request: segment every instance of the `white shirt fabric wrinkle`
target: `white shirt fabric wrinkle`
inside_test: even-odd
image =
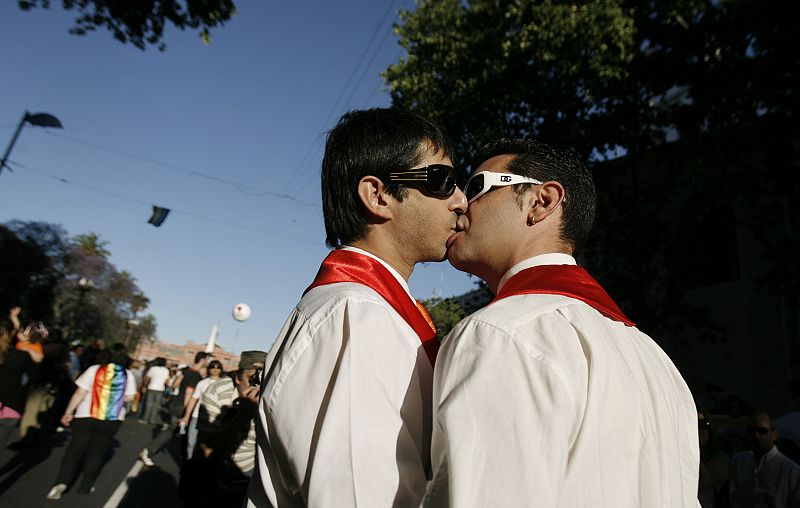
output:
[[[248,506],[358,506],[369,507],[418,505],[424,493],[430,444],[432,368],[416,333],[390,305],[373,290],[361,284],[345,282],[318,286],[304,296],[281,330],[270,354],[276,357],[271,375],[264,382],[259,406],[257,464],[248,494]]]
[[[530,506],[576,507],[673,507],[696,506],[699,453],[694,402],[688,387],[666,354],[647,336],[635,328],[607,318],[582,301],[559,295],[526,294],[506,297],[462,320],[443,341],[436,366],[433,397],[434,425],[431,456],[434,474],[422,505],[431,507]]]

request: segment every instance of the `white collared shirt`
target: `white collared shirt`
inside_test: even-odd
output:
[[[503,275],[498,285],[498,293],[509,279],[521,271],[535,266],[550,265],[577,265],[576,260],[571,255],[563,253],[547,253],[528,258],[516,264]]]
[[[461,321],[444,340],[436,362],[433,393],[434,420],[431,453],[433,476],[422,504],[426,507],[459,507],[516,506],[641,508],[697,506],[699,455],[696,410],[691,393],[677,369],[656,343],[639,330],[609,319],[582,301],[557,294],[526,294],[507,297],[493,303]],[[511,269],[504,280],[526,267],[542,264],[575,264],[569,255],[548,254],[526,260]]]
[[[404,289],[411,299],[412,301],[417,302],[410,291],[407,281],[390,265],[385,261],[377,256],[369,252],[359,248],[351,246],[344,246],[337,249],[355,252],[365,255],[378,261],[394,276]]]
[[[430,399],[433,370],[418,336],[407,322],[373,289],[359,283],[344,282],[318,286],[305,294],[287,320],[269,354],[258,411],[256,468],[248,493],[247,507],[344,506],[381,507],[418,505],[424,493],[429,470],[431,416]],[[393,268],[376,258],[393,274],[408,292],[408,286]],[[375,258],[371,254],[352,247],[344,248]]]
[[[754,453],[749,450],[738,453],[732,458],[729,490],[731,506],[735,508],[742,508],[746,507],[761,508],[800,506],[800,466],[781,453],[775,445],[756,463]]]

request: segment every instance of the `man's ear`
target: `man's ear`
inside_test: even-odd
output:
[[[388,204],[386,189],[384,184],[379,178],[369,175],[361,178],[358,185],[357,192],[359,197],[367,212],[377,218],[387,220],[392,218],[392,212]]]
[[[565,191],[563,187],[559,182],[553,181],[547,181],[540,185],[533,187],[525,202],[527,206],[528,224],[533,225],[544,220],[557,210],[565,198]]]

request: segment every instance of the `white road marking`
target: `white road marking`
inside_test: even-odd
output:
[[[138,460],[136,462],[130,470],[127,475],[119,485],[112,495],[104,505],[103,508],[116,508],[124,497],[128,490],[130,481],[138,475],[144,464]]]

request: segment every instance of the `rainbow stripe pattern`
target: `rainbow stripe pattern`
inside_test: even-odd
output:
[[[121,411],[124,403],[124,395],[127,384],[127,374],[125,369],[121,366],[113,363],[110,363],[99,367],[96,373],[93,385],[90,412],[90,417],[102,420],[119,420]]]

